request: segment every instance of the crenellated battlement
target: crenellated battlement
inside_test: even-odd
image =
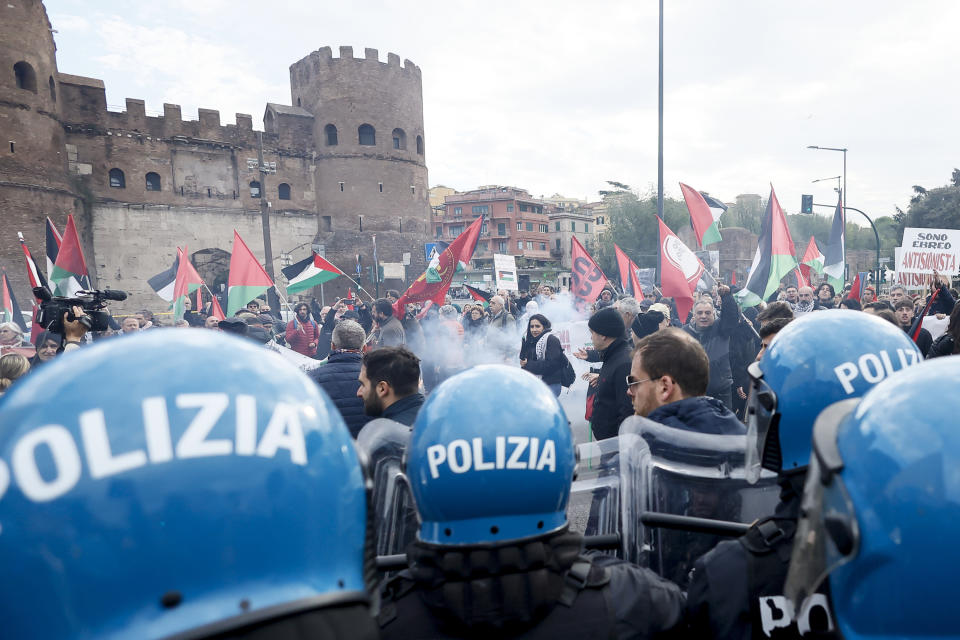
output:
[[[362,70],[365,75],[374,72],[382,72],[401,76],[406,75],[417,81],[421,80],[421,69],[408,59],[404,59],[402,64],[398,54],[388,53],[386,62],[380,61],[378,49],[364,48],[364,57],[355,57],[353,46],[339,46],[339,56],[335,57],[330,46],[325,46],[311,53],[290,66],[291,79],[303,83],[312,75],[325,75],[331,72],[339,74],[351,74]]]
[[[219,110],[199,107],[197,120],[183,119],[181,106],[177,104],[163,103],[163,115],[148,114],[144,99],[126,98],[124,111],[109,110],[106,102],[105,85],[101,80],[60,73],[59,78],[63,99],[61,103],[61,117],[68,130],[156,140],[185,138],[215,142],[230,146],[251,146],[255,144],[257,131],[253,127],[253,117],[249,114],[235,113],[235,124],[222,123]],[[308,127],[282,116],[273,120],[265,133],[269,137],[292,143],[294,147],[310,146]],[[274,112],[283,112],[283,107],[272,105]]]

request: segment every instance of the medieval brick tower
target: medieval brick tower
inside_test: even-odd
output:
[[[49,215],[62,230],[68,213],[81,213],[80,200],[68,176],[68,160],[65,144],[65,135],[59,116],[61,96],[51,27],[41,2],[34,0],[18,1],[0,7],[0,158],[0,264],[4,267],[24,307],[29,299],[28,280],[16,232],[35,230],[27,240],[39,261],[42,257],[43,219]],[[81,228],[86,227],[84,216],[77,216]]]
[[[43,255],[44,217],[49,215],[61,229],[68,213],[75,213],[92,277],[97,286],[124,289],[131,294],[129,301],[112,306],[119,313],[146,307],[160,310],[165,306],[145,281],[171,264],[178,246],[184,247],[208,284],[216,290],[224,282],[235,228],[258,257],[263,260],[259,204],[260,176],[247,162],[258,155],[259,137],[248,114],[235,114],[235,124],[222,124],[219,111],[199,108],[197,120],[183,119],[179,105],[163,104],[163,115],[149,114],[143,100],[127,98],[124,111],[107,109],[105,86],[99,79],[58,73],[50,24],[40,0],[17,0],[0,9],[0,256],[21,301],[30,298],[16,231],[22,231],[36,257]],[[363,286],[373,290],[366,268],[373,264],[374,240],[385,277],[380,288],[402,288],[425,269],[423,250],[429,219],[420,69],[392,53],[381,63],[376,50],[366,49],[364,59],[354,58],[350,47],[341,47],[337,58],[327,46],[290,66],[292,105],[267,104],[264,113],[263,158],[278,169],[262,186],[269,204],[275,272],[282,289],[281,265],[307,257],[313,245],[323,245],[327,258],[352,275],[357,255],[361,256]],[[341,278],[326,285],[327,297],[345,292],[350,283]]]

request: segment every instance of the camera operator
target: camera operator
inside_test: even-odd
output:
[[[71,312],[64,312],[62,318],[63,330],[63,344],[61,350],[63,352],[79,349],[86,336],[88,329],[80,320],[87,315],[81,306],[74,305],[71,310],[75,319],[71,322],[68,318],[71,314]]]

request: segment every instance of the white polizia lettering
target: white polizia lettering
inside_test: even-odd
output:
[[[862,354],[856,362],[850,361],[839,364],[834,369],[835,374],[846,394],[850,395],[856,391],[853,382],[859,377],[869,384],[876,384],[896,371],[918,363],[920,359],[917,351],[897,348],[896,353],[900,367],[895,367],[894,360],[889,352],[881,351],[876,354],[870,353]]]
[[[90,477],[94,480],[128,472],[148,464],[161,464],[174,460],[229,455],[275,458],[281,449],[286,450],[293,464],[306,466],[308,459],[300,405],[276,403],[262,436],[258,440],[258,425],[255,396],[239,395],[234,398],[235,415],[233,439],[213,439],[209,437],[216,427],[223,427],[223,417],[231,403],[230,395],[219,393],[178,395],[172,400],[177,409],[190,411],[176,416],[180,425],[188,418],[189,423],[175,443],[171,433],[171,413],[165,397],[150,397],[142,400],[143,436],[139,441],[127,430],[122,438],[110,438],[109,418],[101,407],[88,410],[78,416],[79,444],[67,428],[61,425],[45,425],[27,432],[14,444],[9,462],[0,458],[0,500],[14,482],[28,499],[37,502],[53,500],[73,489],[81,478],[85,460]],[[471,464],[470,447],[464,442],[465,464]],[[140,447],[131,448],[131,441],[137,442]],[[132,425],[122,424],[125,431]]]
[[[518,470],[556,471],[556,443],[553,439],[543,440],[526,436],[497,436],[494,440],[493,454],[490,459],[485,459],[484,438],[476,437],[469,442],[464,439],[456,439],[447,444],[435,444],[427,447],[426,454],[427,465],[432,479],[439,478],[441,467],[446,465],[453,474],[461,474],[469,471]]]

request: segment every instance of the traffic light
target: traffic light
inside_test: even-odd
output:
[[[802,196],[801,213],[808,214],[813,214],[813,196],[804,194]]]

